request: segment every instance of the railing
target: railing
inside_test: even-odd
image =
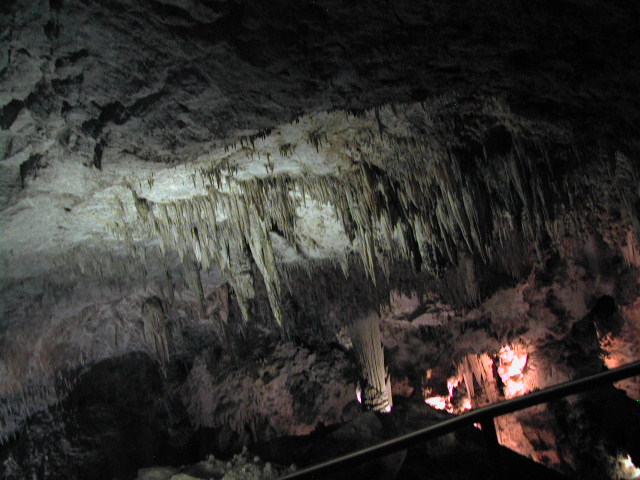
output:
[[[425,428],[343,456],[281,477],[278,480],[308,479],[313,478],[360,464],[380,457],[453,432],[476,423],[481,424],[488,448],[492,457],[497,455],[498,445],[493,418],[571,395],[631,377],[640,375],[640,360],[621,367],[580,379],[570,381],[506,401],[472,410],[466,413]]]

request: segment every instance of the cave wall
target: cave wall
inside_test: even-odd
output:
[[[639,5],[626,2],[433,1],[418,5],[413,2],[250,2],[250,1],[5,1],[0,7],[0,431],[3,463],[43,477],[64,468],[63,461],[47,467],[45,458],[74,458],[68,464],[100,466],[111,453],[94,451],[87,432],[73,433],[60,411],[106,422],[128,409],[142,426],[129,446],[132,452],[151,437],[150,448],[131,455],[127,469],[151,462],[162,449],[175,448],[177,463],[189,442],[209,443],[222,451],[284,435],[302,435],[350,419],[354,414],[352,356],[344,326],[375,308],[382,316],[386,354],[395,395],[449,397],[448,378],[476,377],[479,389],[464,388],[472,406],[555,383],[638,359],[640,235],[638,184]],[[498,427],[504,444],[559,469],[608,473],[604,453],[595,467],[576,453],[580,443],[567,432],[604,415],[585,399],[514,416]],[[96,374],[107,369],[115,386],[122,367],[137,374],[147,392],[134,407],[115,397],[77,399],[100,382]],[[589,436],[589,445],[615,455],[628,441],[608,434]],[[526,368],[513,379],[503,379],[504,355],[526,355]],[[49,456],[42,443],[47,431],[58,432],[61,448]],[[638,379],[617,384],[632,399],[639,400]],[[110,446],[126,438],[127,425],[115,422]],[[453,408],[464,409],[463,381],[459,379]]]

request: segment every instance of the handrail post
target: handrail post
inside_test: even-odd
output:
[[[494,418],[492,416],[484,419],[480,423],[488,456],[489,463],[491,470],[491,478],[498,480],[504,480],[504,476],[503,465],[501,461],[500,448],[497,435]]]

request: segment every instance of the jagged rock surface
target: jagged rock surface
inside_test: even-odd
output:
[[[467,378],[480,372],[468,360],[495,361],[507,344],[528,351],[529,389],[638,359],[640,246],[639,145],[640,103],[639,5],[631,2],[579,1],[433,1],[418,5],[408,1],[219,1],[165,0],[86,2],[31,0],[2,2],[0,12],[0,442],[19,446],[20,458],[1,456],[6,465],[48,475],[45,458],[67,458],[66,442],[50,456],[39,444],[49,430],[64,439],[73,438],[48,411],[70,401],[79,379],[102,363],[143,354],[145,370],[162,369],[144,380],[154,388],[179,383],[180,418],[191,426],[227,427],[225,445],[290,433],[310,433],[321,422],[341,422],[349,418],[345,352],[333,350],[350,321],[402,295],[417,299],[417,309],[389,302],[400,314],[382,324],[395,391],[420,396],[427,369],[442,381],[467,361]],[[556,467],[607,475],[607,469],[576,456],[576,444],[556,445],[539,421],[562,411],[521,417],[509,446]],[[303,395],[286,396],[286,413],[267,423],[267,405],[256,397],[277,398],[290,361]],[[245,348],[282,334],[258,366]],[[250,420],[224,406],[241,390]],[[638,399],[638,379],[618,384],[631,398]],[[241,363],[237,370],[210,362],[219,355]],[[494,374],[493,399],[508,395]],[[182,361],[189,367],[180,382],[171,378]],[[214,391],[220,377],[235,387]],[[322,364],[315,353],[329,348],[328,361]],[[88,448],[94,468],[103,454]],[[322,381],[303,376],[318,367]],[[606,439],[615,451],[625,441]],[[428,386],[444,395],[446,384]],[[222,355],[209,348],[227,344]],[[101,421],[113,417],[110,405]]]

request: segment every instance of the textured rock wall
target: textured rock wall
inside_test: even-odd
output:
[[[478,307],[462,312],[451,309],[430,297],[410,297],[394,294],[385,316],[383,335],[392,374],[413,388],[398,389],[397,393],[425,399],[431,404],[457,413],[477,406],[507,399],[568,380],[599,372],[608,364],[623,365],[637,360],[635,336],[624,334],[637,328],[636,319],[623,313],[634,302],[638,273],[636,267],[623,261],[619,253],[608,257],[601,252],[597,260],[576,249],[579,264],[557,261],[531,273],[527,280],[511,288],[498,291]],[[633,379],[616,385],[622,390],[603,389],[495,419],[501,443],[537,461],[569,474],[587,478],[616,478],[616,460],[636,451],[635,441],[630,441],[639,413],[636,383]],[[586,242],[587,251],[592,251],[591,242]],[[471,400],[465,406],[464,397]]]
[[[639,60],[634,56],[636,7],[603,3],[547,5],[534,9],[522,2],[505,9],[500,1],[483,3],[482,8],[448,3],[419,6],[373,2],[352,4],[277,2],[266,7],[250,2],[226,2],[217,4],[117,1],[106,4],[33,1],[30,5],[7,4],[2,22],[3,78],[3,241],[8,285],[48,272],[55,257],[65,263],[90,263],[102,282],[114,255],[142,270],[141,243],[132,248],[115,240],[104,225],[127,224],[131,214],[159,204],[179,224],[179,232],[167,231],[163,215],[153,215],[164,243],[203,262],[227,266],[219,245],[191,245],[207,236],[195,233],[211,216],[189,212],[211,201],[208,183],[199,184],[199,173],[211,162],[190,166],[202,156],[251,178],[272,173],[275,187],[243,185],[250,209],[265,210],[261,196],[267,195],[280,216],[249,222],[258,228],[233,233],[233,243],[247,243],[271,293],[275,317],[283,317],[278,298],[282,288],[270,256],[273,223],[286,238],[278,257],[299,247],[292,237],[290,200],[283,197],[282,174],[307,177],[310,200],[331,203],[369,272],[384,271],[391,232],[398,225],[399,251],[420,267],[451,261],[457,266],[446,278],[455,286],[474,269],[454,247],[460,244],[472,258],[484,258],[490,245],[511,271],[519,271],[516,253],[504,256],[499,248],[520,250],[518,235],[529,241],[584,216],[580,211],[565,219],[560,214],[590,200],[583,193],[593,188],[595,197],[603,200],[601,186],[593,178],[571,179],[575,162],[602,179],[613,174],[624,198],[610,199],[634,218],[635,142],[632,128],[638,115],[633,107]],[[344,240],[332,235],[330,242],[322,242],[322,209],[314,205],[295,214],[312,219],[298,234],[309,237],[304,254],[339,258],[345,252]],[[332,192],[324,190],[342,176],[340,155],[354,178]],[[341,202],[353,184],[362,185],[365,176],[370,187],[345,204]],[[353,116],[338,123],[335,116],[303,117],[324,110],[347,112]],[[435,176],[412,168],[423,160],[434,159]],[[476,301],[482,293],[470,286],[458,300]],[[66,256],[73,251],[99,252],[100,262],[86,255]],[[407,186],[399,172],[409,171],[418,181]],[[414,102],[408,122],[399,102]],[[400,115],[374,108],[391,102]],[[361,124],[341,137],[328,123],[339,129]],[[586,167],[584,161],[603,159],[601,168]],[[59,272],[50,272],[50,284],[60,284]],[[229,159],[222,151],[222,144],[235,147]],[[113,276],[122,283],[126,276],[119,267]],[[514,226],[516,239],[503,235]],[[171,263],[159,254],[158,264]],[[332,248],[312,250],[314,244]],[[303,122],[287,124],[295,116]]]
[[[162,358],[169,378],[183,359],[187,366],[178,401],[187,405],[184,416],[199,425],[229,429],[238,441],[312,431],[318,422],[340,422],[348,417],[349,382],[342,371],[315,357],[349,320],[387,303],[389,290],[418,300],[415,310],[391,301],[394,322],[382,322],[395,389],[419,396],[427,369],[446,380],[468,356],[496,356],[507,345],[528,351],[526,383],[529,390],[638,358],[638,145],[640,57],[637,52],[639,5],[627,2],[436,1],[418,5],[412,2],[254,1],[31,1],[0,4],[0,415],[3,440],[31,422],[60,425],[42,409],[65,399],[79,373],[109,359],[145,352]],[[207,348],[227,341],[226,355],[240,359],[253,344],[240,333],[272,331],[275,322],[294,343],[275,342],[263,365],[240,361],[237,370],[212,364]],[[589,459],[575,457],[576,445],[555,446],[535,415],[517,420],[539,460],[587,471]],[[42,469],[46,455],[27,441],[21,458]],[[164,311],[141,316],[143,300],[152,296],[160,298]],[[637,380],[620,383],[637,400]],[[345,356],[332,350],[326,357],[343,366]],[[271,404],[280,405],[281,414],[268,419]],[[582,421],[578,412],[563,428]],[[220,386],[216,374],[234,388]],[[448,394],[445,384],[432,389]]]

